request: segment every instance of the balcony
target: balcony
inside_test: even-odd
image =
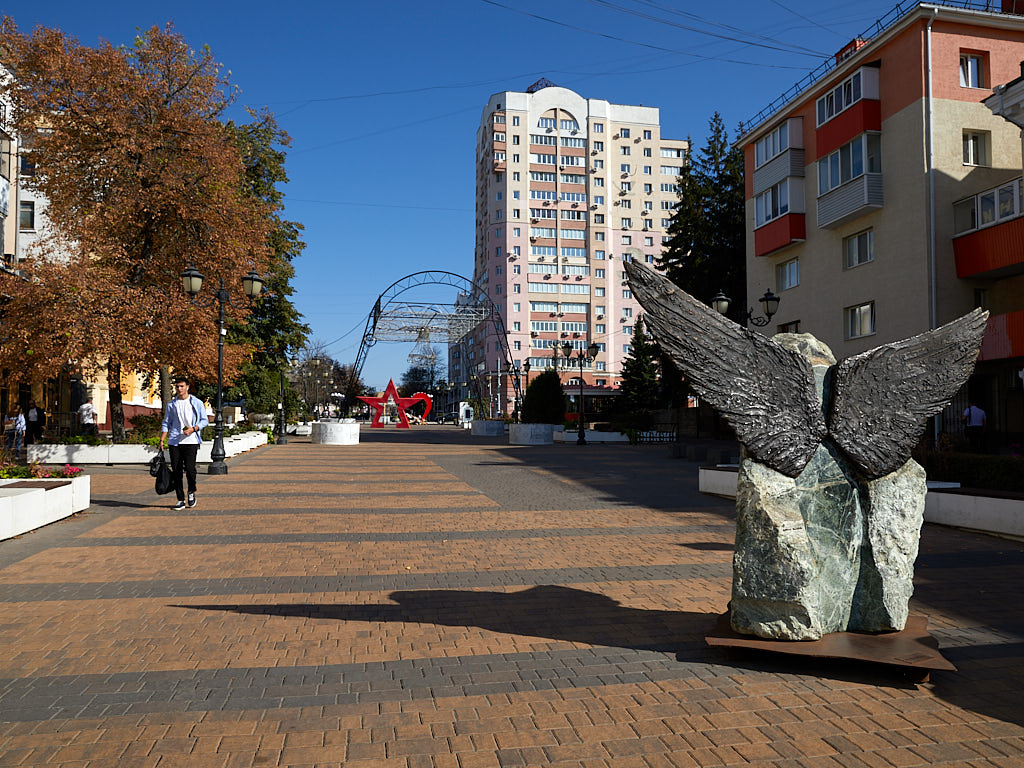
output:
[[[790,213],[773,220],[754,230],[755,256],[764,256],[798,242],[803,242],[806,238],[805,213]]]
[[[1017,178],[968,198],[954,203],[954,231],[953,246],[958,278],[999,278],[1024,273],[1024,221],[1021,202],[1022,195],[1021,178]]]
[[[983,339],[979,360],[989,360],[1006,359],[1024,356],[1024,310],[1012,312],[989,317]]]
[[[819,197],[817,203],[817,227],[822,228],[835,228],[883,206],[882,173],[863,173],[862,175],[849,181]]]

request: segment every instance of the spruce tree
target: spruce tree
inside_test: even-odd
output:
[[[559,375],[555,371],[551,370],[542,373],[531,382],[525,393],[522,404],[522,423],[532,423],[563,424],[565,415],[565,400]]]
[[[659,368],[657,362],[658,348],[651,338],[646,334],[642,317],[637,320],[631,343],[631,350],[622,366],[620,392],[618,396],[617,411],[625,414],[638,426],[642,426],[646,415],[650,410],[659,406],[660,402]]]
[[[699,300],[708,303],[720,289],[732,300],[729,315],[738,320],[744,316],[746,307],[745,242],[745,213],[743,155],[738,146],[731,145],[721,115],[716,112],[709,122],[709,133],[705,146],[696,153],[690,149],[678,182],[678,203],[667,232],[670,238],[658,262],[668,278]]]

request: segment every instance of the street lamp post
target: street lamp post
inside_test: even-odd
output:
[[[227,474],[226,455],[223,438],[224,425],[223,414],[223,360],[226,312],[226,305],[239,307],[232,302],[226,289],[224,279],[220,277],[220,284],[210,300],[201,300],[197,299],[205,277],[190,265],[180,276],[184,290],[189,296],[191,301],[198,306],[208,307],[216,303],[218,307],[218,378],[216,398],[215,436],[211,454],[211,463],[208,468],[208,473],[214,475]],[[253,270],[242,278],[243,291],[248,299],[252,300],[259,296],[264,286],[264,280]]]
[[[578,410],[578,434],[577,445],[586,445],[585,431],[584,382],[584,367],[586,362],[591,358],[595,358],[599,350],[598,344],[592,342],[587,349],[579,349],[577,356],[580,372],[580,388]],[[563,346],[564,357],[571,360],[572,345],[567,341]]]

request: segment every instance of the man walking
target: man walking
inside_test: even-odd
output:
[[[93,404],[93,398],[89,397],[78,409],[78,417],[84,434],[94,436],[97,434],[96,418],[97,414],[96,408]]]
[[[962,422],[965,427],[965,433],[970,443],[972,449],[977,452],[982,452],[984,445],[984,430],[987,419],[985,411],[978,407],[973,400],[969,400],[968,406],[964,411],[962,415]]]
[[[208,425],[205,406],[198,398],[189,394],[189,382],[184,376],[174,378],[175,396],[166,406],[159,446],[163,452],[165,443],[169,445],[172,477],[177,500],[174,509],[178,510],[186,508],[186,499],[183,481],[183,470],[187,480],[187,507],[196,507],[196,457],[201,441],[201,429]]]

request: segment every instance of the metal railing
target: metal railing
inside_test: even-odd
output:
[[[895,24],[906,15],[920,6],[931,7],[945,7],[976,11],[1020,16],[1024,14],[1003,12],[999,0],[933,0],[929,2],[900,2],[884,16],[877,20],[863,32],[851,39],[855,41],[869,41]],[[740,132],[736,140],[742,140],[791,100],[838,66],[835,55],[830,55],[817,67],[767,105],[749,120],[740,124]]]

